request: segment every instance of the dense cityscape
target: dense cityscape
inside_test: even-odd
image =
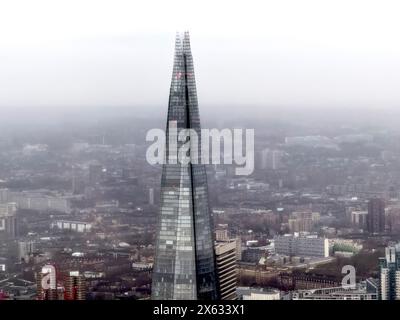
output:
[[[334,119],[296,123],[294,118],[286,117],[277,126],[275,120],[242,120],[226,120],[222,126],[251,126],[255,128],[255,169],[252,175],[243,177],[234,175],[233,165],[208,165],[207,169],[210,203],[213,213],[217,250],[234,252],[233,286],[227,297],[238,299],[387,299],[396,297],[395,286],[383,290],[386,273],[397,272],[395,243],[399,242],[400,220],[399,179],[400,155],[399,130],[383,121],[360,123],[359,119],[350,125],[338,126]],[[133,114],[128,118],[44,126],[37,125],[3,132],[1,140],[0,182],[1,222],[0,281],[1,299],[149,299],[151,292],[151,277],[154,258],[155,224],[159,210],[161,166],[151,166],[144,160],[148,144],[144,139],[147,128],[162,127],[163,119],[139,119]],[[47,265],[55,265],[57,272],[57,292],[49,296],[40,290],[41,269]],[[357,289],[342,290],[342,268],[345,264],[355,266]],[[212,127],[215,121],[205,116],[203,123]],[[78,290],[71,292],[71,281]],[[385,254],[388,249],[392,256]]]
[[[392,90],[395,65],[387,67],[379,60],[377,69],[383,83],[373,84],[379,76],[364,79],[363,74],[345,64],[360,60],[357,55],[347,61],[337,48],[311,45],[288,37],[300,50],[285,57],[272,46],[288,40],[286,28],[271,37],[256,50],[251,45],[262,43],[263,32],[243,36],[238,28],[213,52],[217,37],[205,45],[213,30],[191,39],[187,30],[176,32],[174,50],[164,42],[167,33],[147,32],[125,32],[115,16],[113,37],[104,31],[81,38],[68,29],[63,40],[47,39],[49,47],[34,44],[17,69],[9,68],[7,76],[1,77],[0,105],[5,106],[0,119],[0,301],[88,301],[111,300],[148,301],[153,316],[184,316],[192,313],[217,315],[245,315],[252,300],[286,301],[311,300],[400,300],[400,133],[395,95]],[[21,45],[11,41],[5,51],[5,65],[16,62],[24,51]],[[43,78],[36,77],[35,66],[23,67],[25,61],[43,63]],[[165,50],[170,49],[171,73],[166,77]],[[64,65],[41,56],[40,51],[64,61]],[[51,87],[47,72],[61,85]],[[357,90],[345,83],[354,76]],[[180,305],[178,300],[195,301],[196,305]],[[349,38],[344,48],[352,48],[353,38]],[[304,48],[315,50],[307,59]],[[335,63],[346,72],[336,74]],[[28,78],[29,86],[19,85]],[[227,63],[216,72],[221,62]],[[14,86],[17,93],[8,90]]]

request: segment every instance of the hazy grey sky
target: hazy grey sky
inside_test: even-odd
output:
[[[165,108],[167,103],[173,56],[175,31],[190,30],[199,98],[202,109],[238,106],[265,108],[278,105],[292,106],[395,107],[400,104],[400,43],[399,38],[400,22],[399,15],[400,3],[396,1],[314,0],[244,1],[220,0],[184,1],[168,0],[153,1],[51,0],[2,0],[0,4],[0,108],[30,108],[34,110],[104,106],[121,106]]]

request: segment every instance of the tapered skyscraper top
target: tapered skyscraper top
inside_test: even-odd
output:
[[[182,164],[178,160],[176,164],[166,162],[163,167],[161,186],[161,196],[159,220],[157,230],[156,254],[153,274],[152,293],[152,299],[206,299],[210,300],[218,298],[218,287],[215,266],[212,220],[208,199],[207,179],[204,165],[199,161],[193,161],[187,164]],[[177,34],[176,41],[174,63],[170,92],[168,112],[166,146],[166,159],[171,155],[175,155],[177,150],[184,142],[179,142],[175,145],[171,144],[170,140],[176,140],[177,136],[171,136],[170,126],[176,127],[178,132],[183,129],[194,129],[200,138],[200,124],[196,89],[192,56],[190,46],[189,33],[185,31],[184,35]]]

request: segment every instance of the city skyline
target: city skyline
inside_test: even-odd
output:
[[[313,0],[195,2],[191,0],[150,1],[108,0],[36,0],[4,0],[0,9],[0,300],[37,300],[27,310],[46,308],[44,300],[98,300],[127,301],[127,307],[137,315],[144,304],[153,316],[251,315],[258,305],[263,309],[276,305],[282,314],[296,300],[353,300],[400,300],[400,95],[396,84],[400,82],[400,45],[397,41],[399,3],[389,0],[379,5],[374,1],[340,0],[330,3]],[[109,309],[115,318],[118,309],[100,301],[96,310]],[[271,300],[261,304],[249,304],[246,300]],[[311,315],[308,304],[303,315]]]

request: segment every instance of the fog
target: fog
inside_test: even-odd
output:
[[[398,87],[400,80],[400,45],[397,40],[400,23],[397,16],[399,5],[394,1],[290,1],[171,1],[34,1],[5,1],[0,6],[0,106],[4,119],[29,121],[35,118],[47,119],[84,116],[96,118],[101,111],[108,115],[133,112],[137,116],[162,116],[166,113],[173,58],[175,31],[190,30],[200,108],[204,115],[233,113],[268,116],[273,113],[307,110],[355,110],[359,111],[395,110],[400,102]]]

